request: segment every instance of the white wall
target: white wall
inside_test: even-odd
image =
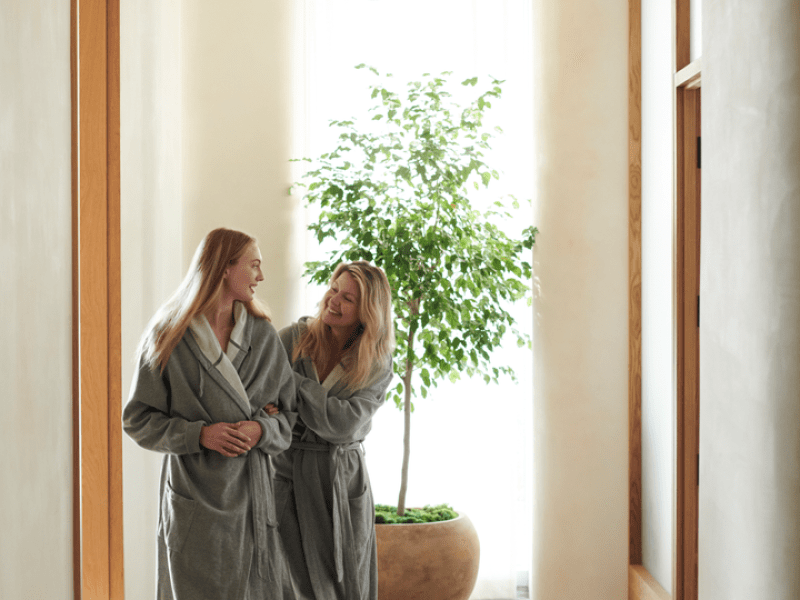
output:
[[[575,1],[543,0],[535,3],[535,123],[538,187],[534,220],[541,231],[535,248],[534,339],[534,548],[532,598],[547,599],[625,598],[627,593],[628,547],[628,290],[628,206],[627,73],[628,3],[623,0],[581,0]]]
[[[800,4],[795,0],[776,0],[764,3],[732,0],[703,3],[703,144],[700,361],[700,451],[699,596],[705,600],[731,600],[761,598],[788,600],[800,597],[800,369],[800,135]]]
[[[183,275],[182,252],[181,168],[180,3],[140,0],[121,3],[121,91],[121,252],[122,296],[122,403],[126,402],[135,363],[134,350],[146,324],[160,304],[176,289]],[[123,491],[125,594],[127,600],[147,600],[155,595],[156,532],[158,508],[158,483],[161,455],[141,448],[123,434]]]
[[[674,312],[673,269],[674,246],[673,241],[673,163],[674,159],[673,120],[673,31],[671,3],[661,0],[643,0],[642,5],[642,56],[641,77],[642,101],[642,355],[642,563],[666,591],[672,588],[675,424],[674,416],[675,390],[673,378],[673,316]]]
[[[0,471],[0,597],[9,599],[72,598],[72,440],[71,195],[70,4],[31,0],[27,2],[0,2],[0,252],[4,260],[0,273],[0,341],[0,357],[3,459]]]
[[[296,242],[298,203],[287,195],[292,179],[289,160],[292,156],[289,112],[292,101],[291,40],[294,7],[291,1],[242,0],[223,2],[205,0],[182,4],[183,162],[184,266],[207,231],[222,226],[243,230],[258,239],[263,257],[264,280],[256,294],[271,306],[275,325],[282,326],[295,317],[302,258],[291,249]]]
[[[690,60],[693,61],[702,58],[702,19],[703,13],[702,8],[703,0],[690,0]]]

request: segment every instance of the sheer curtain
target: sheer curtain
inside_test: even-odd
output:
[[[486,84],[491,76],[506,80],[502,100],[491,109],[490,119],[505,130],[495,141],[486,162],[502,173],[488,197],[478,197],[477,202],[494,200],[510,192],[522,200],[533,196],[532,19],[530,2],[523,0],[306,0],[298,3],[294,21],[293,78],[295,105],[293,119],[294,157],[315,157],[333,147],[335,132],[328,127],[329,119],[347,118],[367,111],[370,75],[353,67],[363,62],[403,82],[427,72],[453,71],[455,80],[476,76]],[[494,355],[499,363],[513,366],[520,382],[486,386],[479,378],[440,384],[427,399],[416,399],[413,418],[408,506],[448,503],[471,518],[481,540],[481,567],[473,599],[511,599],[525,596],[531,557],[532,379],[532,354],[511,341]],[[377,415],[365,448],[376,502],[396,505],[402,454],[402,414],[388,403]],[[532,310],[523,302],[514,309],[521,330],[531,332]],[[304,314],[314,314],[321,290],[306,289]],[[317,258],[321,254],[314,239],[305,238],[305,259]],[[532,212],[524,203],[518,218],[531,224]],[[296,178],[302,174],[302,165],[297,165]],[[314,219],[309,210],[304,219]]]

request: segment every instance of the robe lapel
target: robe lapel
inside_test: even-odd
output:
[[[247,419],[251,418],[251,404],[234,363],[240,364],[247,349],[244,342],[245,321],[249,316],[241,303],[235,303],[235,318],[236,322],[228,346],[227,353],[223,353],[220,345],[209,323],[204,315],[197,315],[192,321],[189,328],[191,335],[188,339],[190,348],[215,382],[226,391],[245,415]]]
[[[326,391],[330,392],[333,387],[343,379],[345,372],[341,364],[337,364],[322,384]]]
[[[316,369],[311,358],[307,356],[302,356],[298,363],[299,367],[298,372],[302,375],[318,383],[319,383],[319,377]]]
[[[250,329],[246,327],[246,323],[250,316],[243,304],[236,302],[234,310],[235,318],[235,325],[230,338],[226,354],[237,371],[237,379],[239,369],[250,348],[250,339],[249,335]]]
[[[314,364],[310,357],[306,356],[301,358],[301,374],[319,383],[329,392],[338,384],[343,380],[346,373],[341,363],[336,365],[333,370],[329,373],[324,382],[320,382],[318,373]]]

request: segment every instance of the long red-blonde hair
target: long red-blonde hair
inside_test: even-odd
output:
[[[252,244],[256,244],[255,238],[236,230],[218,228],[208,233],[198,246],[186,275],[177,290],[155,313],[141,339],[139,346],[139,356],[152,368],[158,366],[163,371],[170,356],[196,315],[205,313],[217,305],[221,299],[225,270],[235,264]],[[243,303],[249,313],[259,318],[270,319],[267,307],[256,299]]]
[[[346,376],[347,387],[352,390],[362,388],[378,372],[376,368],[387,362],[395,346],[395,337],[390,286],[383,270],[365,261],[356,261],[337,265],[330,282],[331,286],[343,273],[350,273],[360,290],[359,310],[360,332],[347,351],[343,360]],[[327,363],[333,351],[333,338],[330,327],[323,323],[321,316],[325,307],[323,301],[316,317],[310,321],[293,352],[293,361],[302,356],[309,356],[317,367]]]

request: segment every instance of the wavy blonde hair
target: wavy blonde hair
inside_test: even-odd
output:
[[[344,273],[350,274],[358,285],[360,292],[358,311],[360,323],[355,340],[350,345],[342,362],[346,372],[345,380],[349,389],[354,390],[365,386],[379,371],[378,367],[387,362],[395,346],[395,337],[390,286],[383,270],[365,261],[356,261],[348,263],[339,263],[330,280],[330,286]],[[309,356],[316,365],[325,365],[330,357],[333,344],[333,338],[330,326],[324,324],[321,317],[326,304],[323,299],[316,317],[310,321],[293,352],[293,361],[302,356]]]
[[[223,280],[226,269],[236,264],[251,245],[257,243],[255,238],[236,230],[218,228],[208,233],[198,246],[186,275],[177,290],[158,310],[149,323],[140,341],[138,355],[153,369],[157,366],[163,371],[171,354],[183,336],[195,316],[207,312],[219,303],[223,289]],[[243,304],[248,312],[256,317],[270,320],[268,308],[256,298]]]

